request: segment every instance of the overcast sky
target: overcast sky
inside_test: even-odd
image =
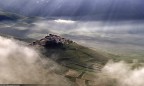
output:
[[[143,20],[144,18],[144,10],[143,12],[144,4],[143,6],[144,1],[142,0],[0,0],[0,7],[4,9],[6,9],[13,12],[20,13],[25,15],[29,15],[31,16],[35,15],[39,16],[56,17],[70,17],[76,19],[82,18],[86,19],[109,20]]]
[[[34,38],[38,39],[43,37],[49,33],[52,33],[59,34],[65,37],[68,37],[77,41],[80,42],[94,46],[102,46],[100,47],[107,46],[103,49],[107,49],[112,46],[114,49],[118,48],[117,51],[120,47],[125,49],[127,45],[132,45],[129,50],[137,49],[136,50],[136,51],[139,49],[140,51],[144,50],[144,10],[143,12],[144,4],[143,6],[144,0],[0,0],[0,8],[1,8],[7,11],[10,11],[15,13],[19,13],[26,16],[38,16],[54,18],[54,20],[40,20],[32,22],[32,26],[31,24],[22,25],[18,23],[10,24],[12,23],[4,24],[0,24],[0,32],[6,34],[24,38]],[[82,19],[88,20],[86,21],[82,21]],[[136,48],[133,46],[137,46],[140,48]],[[64,18],[69,18],[67,19]],[[70,19],[75,19],[73,20]],[[92,21],[89,20],[94,20]]]

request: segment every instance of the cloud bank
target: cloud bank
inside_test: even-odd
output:
[[[96,49],[98,48],[109,51],[113,50],[112,52],[118,51],[119,53],[124,51],[124,54],[126,50],[127,51],[129,52],[134,51],[133,53],[140,51],[140,52],[144,50],[143,46],[144,46],[143,34],[144,32],[143,28],[144,26],[144,21],[115,21],[111,22],[97,21],[79,21],[60,19],[49,19],[51,20],[45,19],[37,19],[30,23],[26,23],[25,21],[17,23],[10,22],[6,23],[1,23],[0,26],[0,31],[1,33],[10,35],[21,38],[29,38],[40,39],[47,35],[47,34],[52,33],[68,38],[86,46],[91,47]]]
[[[55,63],[48,59],[45,63],[45,59],[42,59],[40,54],[36,51],[35,50],[22,45],[14,40],[1,37],[0,38],[0,68],[1,72],[0,77],[0,83],[5,84],[13,83],[13,84],[17,83],[18,84],[50,84],[58,84],[62,86],[69,86],[70,83],[66,78],[54,72],[58,71],[61,71],[60,67]],[[35,38],[42,37],[48,33],[57,33],[61,35],[63,35],[67,37],[70,37],[76,40],[79,39],[78,41],[85,41],[86,43],[91,42],[98,43],[98,41],[106,42],[110,40],[106,40],[108,39],[113,39],[114,41],[123,39],[127,40],[129,39],[133,40],[136,38],[142,39],[143,35],[142,32],[143,22],[139,23],[133,21],[125,22],[120,22],[115,25],[115,23],[94,22],[87,22],[63,20],[57,19],[59,20],[54,20],[38,21],[34,22],[32,26],[21,26],[14,24],[4,24],[6,25],[0,24],[5,28],[10,27],[6,30],[12,30],[10,29],[11,27],[15,28],[13,30],[20,31],[27,30],[25,34],[24,33],[24,37],[33,37]],[[102,69],[102,71],[95,80],[95,82],[96,86],[107,86],[111,84],[111,83],[115,84],[112,86],[143,86],[144,84],[143,82],[144,78],[143,79],[144,68],[132,69],[131,70],[131,65],[128,64],[123,62],[116,63],[110,62]],[[134,33],[129,33],[131,32],[136,32]],[[44,68],[47,66],[49,68]],[[103,44],[100,45],[104,46]],[[134,46],[131,47],[135,48]],[[113,29],[116,28],[118,29]],[[38,34],[40,35],[35,35]]]
[[[1,37],[0,38],[0,42],[1,40],[0,47],[0,72],[1,70],[0,77],[0,83],[3,84],[46,84],[60,86],[71,86],[71,82],[69,81],[61,75],[57,74],[56,71],[61,71],[61,67],[59,66],[54,62],[48,59],[41,58],[41,56],[38,52],[33,49],[28,47],[21,44],[22,43],[13,39],[9,39]],[[95,86],[109,86],[107,85],[116,86],[143,86],[144,84],[144,69],[143,67],[135,68],[137,69],[132,69],[132,64],[128,64],[124,62],[116,62],[118,63],[113,62],[109,62],[101,69],[103,70],[99,73],[96,73],[97,78],[95,78]]]
[[[132,65],[134,64],[128,64],[124,62],[109,62],[102,70],[102,71],[99,75],[98,73],[98,78],[96,78],[95,83],[96,85],[94,86],[143,86],[144,84],[144,69],[143,67],[135,68],[137,69],[132,69]]]
[[[49,59],[46,59],[42,58],[38,51],[36,51],[33,49],[23,45],[24,44],[20,44],[22,43],[15,40],[1,37],[0,38],[0,42],[1,40],[0,47],[0,69],[1,73],[0,74],[0,83],[3,84],[46,84],[60,86],[70,86],[70,82],[65,78],[61,75],[55,72],[62,71],[61,67],[59,66],[54,62]]]

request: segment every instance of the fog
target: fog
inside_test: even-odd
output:
[[[14,17],[11,15],[7,15],[7,12],[11,12],[25,16],[25,19],[21,18],[16,21],[0,21],[0,35],[9,36],[13,36],[12,38],[0,37],[0,84],[44,84],[60,86],[71,86],[72,84],[68,79],[64,77],[64,68],[55,62],[50,59],[46,58],[40,53],[38,49],[29,46],[25,43],[11,38],[27,39],[40,39],[49,34],[50,33],[58,35],[74,41],[80,44],[98,51],[103,51],[107,53],[111,53],[115,55],[124,55],[136,58],[137,59],[142,58],[144,55],[143,53],[144,49],[144,13],[142,8],[144,8],[144,0],[138,0],[134,1],[130,0],[0,0],[0,13],[5,14],[6,11],[6,16]],[[133,66],[138,64],[130,64],[122,61],[120,62],[114,62],[110,61],[103,67],[100,73],[95,73],[96,77],[94,81],[95,86],[144,86],[144,67],[138,67],[134,69]]]
[[[1,22],[0,27],[1,25],[0,30],[2,34],[5,34],[10,35],[16,37],[29,39],[27,38],[40,39],[42,38],[50,33],[57,34],[77,42],[84,45],[92,48],[97,49],[99,48],[107,51],[116,52],[121,53],[119,52],[127,53],[126,51],[135,53],[140,51],[141,53],[144,49],[143,47],[144,45],[144,39],[143,41],[144,34],[143,36],[144,31],[143,29],[144,25],[144,21],[140,20],[120,21],[113,21],[109,22],[105,21],[79,21],[60,19],[54,19],[50,20],[42,19],[39,19],[35,20],[31,23],[26,23],[25,21],[17,23],[12,22],[4,23]]]
[[[27,46],[22,42],[13,39],[3,38],[5,37],[0,37],[0,42],[1,40],[0,47],[0,72],[1,70],[0,77],[0,83],[3,84],[47,84],[61,86],[69,86],[71,85],[70,81],[69,81],[61,75],[56,73],[56,71],[61,71],[61,67],[57,64],[49,59],[46,59],[42,58],[39,52]],[[139,67],[134,69],[132,68],[132,64],[130,64],[123,62],[115,62],[109,61],[102,69],[100,73],[96,73],[97,78],[94,79],[96,85],[94,86],[110,86],[108,85],[115,86],[143,86],[144,84],[144,69],[143,67]]]
[[[21,23],[2,23],[1,21],[1,29],[2,33],[3,33],[17,37],[31,38],[38,39],[43,37],[49,33],[51,33],[58,34],[67,38],[69,38],[76,41],[76,42],[84,44],[90,47],[90,45],[94,48],[102,47],[103,49],[107,49],[102,46],[109,46],[112,48],[118,48],[118,53],[120,48],[132,49],[135,51],[143,50],[143,25],[143,21],[135,21],[113,22],[104,22],[96,21],[90,22],[78,21],[58,19],[56,20],[38,20],[31,23],[32,24],[21,25]],[[0,83],[5,84],[55,84],[59,86],[69,86],[71,83],[67,79],[63,77],[63,75],[57,73],[58,70],[58,72],[62,71],[62,67],[61,67],[56,63],[47,58],[46,61],[37,49],[37,51],[30,47],[25,45],[24,43],[13,39],[3,38],[5,37],[0,37],[0,65],[1,69],[0,79]],[[116,86],[143,86],[144,84],[144,80],[143,76],[144,72],[144,68],[143,67],[135,68],[137,69],[132,69],[132,65],[124,62],[108,62],[102,69],[100,73],[96,74],[97,78],[94,79],[96,86],[110,86],[108,85]],[[11,32],[10,34],[7,32]]]
[[[30,30],[32,33],[33,34],[29,34],[28,37],[37,38],[42,38],[42,36],[46,35],[49,33],[59,34],[60,35],[73,40],[81,44],[83,44],[86,46],[97,49],[98,48],[109,51],[113,49],[114,51],[111,52],[119,51],[117,52],[121,53],[119,52],[124,52],[128,50],[128,52],[134,51],[143,51],[144,43],[143,37],[144,37],[143,33],[144,22],[142,21],[118,21],[112,22],[94,21],[79,21],[65,20],[65,23],[61,18],[61,22],[59,18],[58,20],[42,21],[37,21],[32,24],[36,25]],[[42,34],[44,35],[41,35]]]
[[[62,71],[62,66],[61,68],[58,64],[54,62],[49,59],[44,59],[40,53],[32,48],[25,46],[25,43],[13,39],[3,38],[5,37],[0,37],[0,42],[1,40],[0,47],[0,72],[1,70],[0,77],[0,83],[3,84],[46,84],[60,86],[71,86],[71,82],[69,81],[61,75],[56,72],[60,71],[58,72]],[[107,86],[111,85],[112,86],[143,86],[144,84],[144,68],[142,67],[138,67],[134,69],[131,66],[135,64],[130,64],[123,62],[115,62],[109,61],[102,69],[100,73],[96,73],[97,79],[96,77],[94,81],[96,85],[94,86]]]
[[[144,69],[143,67],[139,67],[134,69],[132,67],[133,64],[129,64],[122,61],[120,62],[108,62],[102,70],[102,72],[98,74],[97,73],[98,78],[96,78],[95,83],[96,85],[94,86],[143,86],[144,84],[144,78],[143,73],[144,75]]]
[[[0,72],[1,70],[0,77],[0,83],[3,84],[46,84],[58,86],[70,86],[70,82],[60,74],[57,74],[57,72],[61,72],[63,68],[54,62],[49,59],[44,59],[41,54],[37,51],[31,48],[29,47],[31,46],[24,46],[25,44],[19,41],[13,40],[15,39],[10,39],[2,37],[0,37]]]

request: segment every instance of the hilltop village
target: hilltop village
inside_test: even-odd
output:
[[[68,39],[63,38],[57,35],[51,34],[48,35],[44,37],[46,38],[43,38],[32,43],[29,45],[39,45],[47,47],[57,47],[65,45],[72,43],[74,42]]]

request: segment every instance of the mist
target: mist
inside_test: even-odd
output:
[[[139,51],[143,50],[143,25],[143,21],[134,21],[112,22],[106,22],[94,21],[92,22],[67,20],[59,19],[56,20],[39,20],[35,21],[30,24],[24,26],[19,23],[18,24],[14,23],[9,23],[1,24],[1,31],[2,31],[7,34],[14,36],[20,36],[26,38],[32,38],[37,39],[42,38],[49,33],[59,34],[60,35],[73,40],[79,43],[85,44],[86,45],[90,47],[91,46],[97,50],[99,46],[104,48],[102,49],[108,49],[103,46],[110,46],[108,47],[118,48],[117,51],[118,53],[120,48],[125,48],[136,51],[141,50]],[[37,51],[34,49],[27,46],[22,42],[12,39],[11,39],[0,37],[0,65],[1,69],[0,79],[0,83],[5,84],[55,84],[59,86],[70,86],[71,82],[64,77],[63,75],[59,74],[57,74],[57,71],[62,71],[62,68],[56,63],[48,59],[45,60],[41,54]],[[102,69],[100,73],[96,73],[96,77],[94,81],[94,83],[98,86],[143,86],[144,84],[144,80],[143,76],[144,72],[144,68],[142,67],[136,68],[134,69],[132,68],[133,64],[131,64],[124,62],[108,62]],[[11,32],[10,34],[7,32]]]
[[[63,68],[59,65],[51,60],[47,58],[48,59],[44,59],[40,53],[29,46],[25,46],[25,43],[13,39],[3,38],[5,37],[0,37],[0,42],[1,40],[0,47],[0,69],[1,73],[0,74],[0,83],[3,84],[45,84],[59,86],[70,86],[71,83],[65,78],[64,77],[62,74],[58,74],[57,72],[61,72]]]
[[[144,25],[143,24],[144,22],[142,21],[116,21],[112,22],[94,21],[78,21],[68,20],[59,19],[55,20],[51,20],[37,21],[32,24],[34,24],[34,28],[33,26],[29,31],[31,32],[26,37],[39,39],[41,38],[49,33],[58,34],[65,37],[73,40],[85,46],[87,46],[97,50],[98,48],[101,50],[109,51],[117,53],[127,53],[143,51],[144,43],[143,37],[144,37],[143,32],[144,34],[143,29]],[[114,51],[111,51],[112,50]],[[126,52],[127,51],[129,52]]]
[[[144,67],[140,66],[142,67],[138,67],[134,69],[133,66],[135,64],[129,64],[123,61],[119,62],[113,62],[111,61],[107,63],[99,74],[97,74],[97,78],[95,79],[95,83],[96,85],[94,86],[143,86],[144,84],[144,75],[143,77],[144,71]]]
[[[46,59],[42,58],[42,55],[40,55],[39,51],[34,50],[34,49],[24,45],[26,44],[24,43],[13,39],[3,38],[5,37],[0,37],[0,42],[1,40],[0,47],[0,68],[1,66],[0,72],[1,70],[0,79],[0,83],[3,84],[46,84],[60,86],[71,86],[71,82],[65,78],[61,75],[56,73],[58,71],[62,71],[62,67],[61,67],[56,63],[49,59]],[[143,86],[144,84],[144,69],[141,65],[141,67],[133,68],[133,65],[135,65],[135,63],[131,64],[121,61],[122,62],[114,62],[110,61],[102,68],[100,73],[95,73],[97,77],[94,79],[95,86],[110,86],[108,85],[115,86]]]
[[[56,34],[67,38],[73,40],[82,45],[90,47],[97,50],[98,49],[106,51],[108,51],[116,53],[121,53],[121,52],[126,54],[129,53],[133,53],[142,52],[144,49],[144,39],[143,41],[144,34],[143,36],[144,31],[143,29],[144,25],[144,21],[140,20],[120,21],[113,21],[109,22],[105,21],[78,21],[67,19],[69,20],[63,19],[50,19],[52,20],[46,19],[37,19],[30,23],[25,22],[25,21],[17,23],[11,22],[5,23],[1,22],[0,26],[2,27],[0,29],[1,33],[16,37],[24,38],[28,39],[29,38],[36,39],[40,39],[49,34],[50,33]]]
[[[110,61],[105,65],[102,68],[99,72],[94,73],[95,77],[96,76],[92,82],[97,86],[144,86],[144,64],[142,63],[144,54],[143,55],[144,49],[144,12],[142,8],[144,8],[144,0],[0,0],[0,13],[1,17],[0,26],[0,43],[0,84],[42,84],[56,86],[76,86],[69,79],[65,77],[65,72],[68,72],[66,67],[62,66],[45,56],[40,53],[39,49],[29,46],[28,45],[27,40],[38,40],[44,37],[49,34],[54,34],[59,35],[64,38],[69,39],[79,44],[90,48],[95,50],[99,53],[105,55],[109,55],[118,57],[118,60],[123,59],[127,61],[135,59],[142,62],[132,63],[128,63],[123,61],[117,62]],[[13,38],[16,38],[25,41],[25,42],[20,41]],[[88,84],[92,81],[86,81],[84,83]],[[83,71],[86,72],[82,76],[90,71]],[[1,37],[5,35],[7,37]],[[52,56],[57,56],[56,54]],[[2,17],[6,17],[6,19]],[[82,78],[80,74],[81,80]]]

